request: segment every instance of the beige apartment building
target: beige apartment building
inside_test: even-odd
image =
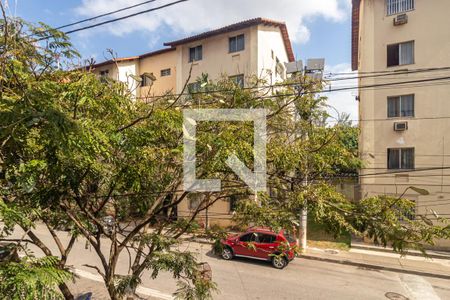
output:
[[[444,68],[450,66],[450,20],[447,15],[450,10],[450,0],[353,0],[352,41],[352,67],[359,72],[359,80],[360,154],[366,164],[360,173],[361,197],[384,194],[398,196],[406,192],[406,197],[416,202],[415,211],[411,212],[411,217],[427,216],[431,219],[436,219],[431,210],[437,212],[440,216],[450,218],[450,82],[438,78],[449,77],[450,70]],[[411,186],[426,189],[430,195],[421,195],[411,189],[407,190]],[[437,241],[437,247],[450,249],[450,241]]]
[[[175,41],[164,43],[165,48],[160,50],[133,57],[119,58],[93,65],[92,68],[94,72],[102,76],[107,76],[127,83],[130,89],[136,97],[149,97],[163,94],[167,92],[180,93],[189,78],[189,83],[195,83],[196,79],[204,73],[208,74],[211,80],[216,80],[224,76],[233,77],[240,83],[244,84],[247,78],[254,76],[262,77],[269,82],[276,82],[284,79],[286,75],[285,63],[295,61],[291,43],[285,23],[262,18],[255,18]],[[136,76],[142,76],[141,84],[135,80]]]
[[[285,79],[286,75],[285,63],[294,62],[294,56],[287,28],[284,23],[262,18],[256,18],[227,26],[179,40],[165,43],[166,48],[138,56],[116,59],[96,64],[91,67],[92,71],[100,76],[106,76],[126,83],[136,98],[149,98],[167,93],[181,93],[187,81],[195,89],[196,79],[204,73],[208,74],[210,80],[216,80],[224,76],[229,76],[245,87],[246,79],[255,76],[266,79],[268,83],[274,83]],[[231,217],[238,199],[225,199],[217,202],[206,211],[201,213],[197,218],[200,223],[209,225],[216,224],[226,226],[231,224]],[[195,195],[178,205],[178,217],[188,217],[198,204],[199,199]],[[141,77],[142,81],[138,82],[135,78]]]

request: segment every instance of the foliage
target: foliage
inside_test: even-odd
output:
[[[178,283],[177,297],[187,299],[210,299],[215,289],[214,283],[202,277],[197,259],[192,252],[177,250],[182,234],[197,231],[196,216],[218,201],[233,196],[243,197],[235,219],[242,224],[251,224],[291,229],[297,227],[300,211],[306,207],[313,219],[337,235],[347,232],[369,235],[383,243],[393,242],[396,249],[401,250],[448,235],[448,231],[423,219],[402,224],[393,212],[392,207],[407,208],[409,203],[405,199],[373,198],[357,203],[350,203],[329,183],[344,172],[354,171],[360,164],[355,149],[354,130],[342,125],[327,127],[326,98],[315,96],[324,84],[307,77],[293,77],[277,88],[263,88],[268,83],[258,78],[247,78],[248,84],[256,88],[242,89],[226,77],[213,83],[205,73],[199,80],[199,92],[191,91],[190,96],[167,94],[160,97],[143,96],[143,101],[137,101],[124,84],[114,79],[102,80],[88,68],[60,68],[61,61],[68,64],[77,56],[66,36],[43,25],[39,28],[17,20],[9,22],[5,19],[3,36],[0,40],[1,54],[0,154],[1,218],[10,230],[15,224],[25,231],[29,242],[40,248],[48,258],[56,256],[35,233],[33,227],[44,224],[57,245],[60,258],[56,271],[62,271],[77,237],[82,236],[93,248],[101,264],[93,267],[102,277],[111,299],[118,299],[125,294],[134,292],[146,269],[156,278],[161,272],[170,272]],[[216,178],[222,180],[222,192],[203,193],[198,207],[190,211],[187,217],[174,219],[174,209],[191,194],[183,189],[183,121],[182,108],[265,108],[268,113],[268,192],[258,194],[258,202],[248,199],[252,193],[224,163],[231,154],[235,154],[251,169],[253,165],[253,126],[251,122],[199,122],[196,142],[197,178]],[[129,274],[117,275],[117,264],[121,255],[129,255]],[[62,245],[57,232],[62,224],[71,229],[69,245]],[[20,285],[27,289],[54,286],[53,281],[41,281],[41,286]],[[112,216],[115,220],[111,231],[105,229],[105,216]],[[40,274],[63,280],[63,275],[50,276],[55,269],[44,268]],[[103,237],[108,239],[109,249],[103,249]],[[65,297],[70,298],[63,284],[59,284]],[[46,38],[42,43],[36,43],[36,38]],[[130,214],[138,218],[130,220]]]
[[[25,300],[44,299],[65,299],[58,289],[58,285],[68,280],[72,279],[71,273],[66,270],[58,269],[59,259],[55,257],[48,256],[41,258],[26,257],[19,262],[0,263],[0,293],[3,299]]]

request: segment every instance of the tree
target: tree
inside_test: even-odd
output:
[[[208,279],[194,253],[177,248],[185,234],[197,229],[196,216],[221,199],[237,195],[249,198],[241,203],[237,221],[289,228],[296,225],[299,211],[306,205],[312,216],[333,231],[367,232],[384,241],[398,241],[398,249],[414,244],[409,239],[442,236],[448,233],[443,228],[415,220],[405,232],[393,228],[400,225],[387,205],[401,209],[411,204],[403,199],[370,199],[360,204],[349,203],[328,184],[329,178],[360,163],[353,151],[343,146],[339,126],[331,130],[322,125],[327,117],[324,98],[318,98],[315,93],[322,88],[322,84],[307,77],[294,77],[277,86],[267,86],[267,82],[254,78],[247,78],[249,88],[243,89],[227,78],[212,83],[206,74],[198,79],[200,91],[186,93],[187,82],[180,96],[171,94],[136,101],[123,83],[112,80],[101,80],[86,68],[75,68],[69,64],[77,55],[65,35],[42,25],[38,28],[19,20],[4,19],[0,45],[2,49],[0,88],[2,101],[0,108],[0,181],[2,194],[1,205],[13,213],[0,215],[3,222],[11,215],[21,216],[9,219],[10,224],[21,227],[25,233],[26,243],[36,245],[46,257],[58,257],[57,270],[65,270],[68,257],[77,238],[84,238],[101,261],[101,265],[87,265],[101,274],[111,299],[119,299],[127,293],[133,293],[145,275],[155,279],[161,271],[171,272],[179,284],[178,298],[199,299],[210,298],[216,286]],[[255,202],[252,193],[226,165],[227,158],[234,152],[250,169],[253,164],[253,124],[249,122],[198,122],[197,127],[197,178],[219,178],[222,182],[222,191],[203,193],[199,205],[191,211],[189,218],[174,218],[173,210],[192,193],[183,189],[183,123],[182,110],[192,108],[265,108],[268,113],[268,160],[269,192],[258,194],[259,201]],[[44,224],[57,246],[57,253],[44,243],[34,229],[35,224]],[[118,262],[125,255],[130,262],[128,272],[118,273]],[[64,244],[58,231],[62,226],[70,228],[68,244]],[[56,282],[67,300],[72,296],[64,283]],[[311,184],[302,185],[305,173],[309,176]],[[114,222],[105,222],[106,216],[113,217]],[[60,69],[61,63],[67,63],[68,67]]]
[[[205,278],[194,254],[173,249],[180,242],[179,237],[196,225],[193,220],[172,221],[170,211],[188,195],[181,191],[181,156],[182,118],[180,111],[169,109],[172,98],[164,98],[157,102],[148,104],[135,102],[123,84],[112,80],[104,82],[91,73],[80,69],[65,71],[59,68],[61,63],[77,57],[66,36],[43,25],[37,28],[22,21],[3,18],[1,44],[2,50],[1,65],[2,69],[0,123],[1,130],[0,175],[2,195],[1,204],[22,216],[12,223],[21,227],[27,236],[26,243],[35,245],[48,257],[58,256],[57,270],[64,270],[68,257],[77,238],[81,236],[91,244],[101,261],[101,266],[90,266],[100,273],[112,299],[118,299],[129,290],[135,289],[145,269],[150,269],[153,278],[161,271],[170,271],[180,283],[179,294],[207,298],[215,284]],[[33,227],[40,221],[45,225],[58,247],[58,255],[36,233]],[[118,257],[124,253],[134,258],[128,275],[117,274]],[[129,232],[124,229],[132,222],[126,223],[131,207],[140,217]],[[71,229],[69,242],[64,244],[58,231],[62,225]],[[103,216],[112,215],[116,221],[112,232],[106,231]],[[64,282],[59,286],[66,299],[73,298]],[[107,243],[110,251],[105,253],[100,246]],[[1,215],[3,222],[7,216]]]

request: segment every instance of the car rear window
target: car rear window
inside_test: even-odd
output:
[[[259,242],[262,243],[274,243],[276,239],[276,237],[275,235],[267,234],[261,234],[260,232],[259,237]]]
[[[296,242],[296,238],[292,235],[287,233],[284,233],[284,235],[286,239],[289,243],[294,243]]]

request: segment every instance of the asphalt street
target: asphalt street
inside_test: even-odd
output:
[[[213,279],[218,285],[220,292],[215,295],[214,299],[231,299],[235,300],[246,299],[396,299],[414,299],[421,300],[450,299],[450,280],[362,268],[327,262],[315,261],[298,258],[291,262],[284,270],[276,270],[268,263],[241,258],[225,261],[211,254],[209,245],[194,243],[184,243],[179,249],[198,252],[199,260],[209,262],[213,271]],[[80,238],[76,243],[68,261],[80,278],[74,290],[78,292],[94,291],[94,299],[108,299],[101,284],[99,275],[92,269],[83,265],[87,264],[101,266],[93,250],[86,246],[85,240]],[[161,273],[155,281],[146,272],[139,293],[147,299],[170,299],[172,294],[176,289],[176,282],[169,273]],[[128,256],[124,255],[119,262],[118,271],[123,274],[127,272],[129,261]],[[46,243],[51,244],[51,235],[42,227],[38,226],[37,233]],[[59,233],[63,242],[68,240],[67,233]],[[105,239],[104,247],[106,252],[108,246]],[[34,248],[37,256],[41,252]],[[54,250],[57,254],[55,245],[51,245]]]

